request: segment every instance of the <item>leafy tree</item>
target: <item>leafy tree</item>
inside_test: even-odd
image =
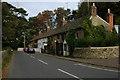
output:
[[[40,29],[38,25],[39,25],[37,22],[37,18],[35,17],[30,17],[28,21],[28,24],[30,28],[29,29],[30,34],[33,35],[39,35],[39,32],[41,28]]]
[[[6,2],[2,2],[2,15],[3,13],[2,18],[2,24],[3,22],[2,31],[2,37],[3,45],[2,45],[3,47],[7,46],[11,46],[13,48],[17,48],[21,43],[22,45],[23,41],[21,37],[22,35],[22,31],[24,31],[24,27],[28,26],[27,25],[27,19],[26,21],[25,17],[27,14],[25,10],[21,8],[17,8]]]
[[[120,15],[119,11],[120,13],[120,7],[119,9],[120,5],[120,1],[118,2],[95,2],[95,4],[97,8],[97,14],[105,20],[106,20],[106,16],[108,8],[111,9],[111,13],[115,14],[114,15],[114,24],[116,20]],[[91,13],[91,7],[93,3],[91,2],[87,3],[89,2],[83,2],[80,4],[79,5],[77,13],[77,18],[79,18],[85,16],[89,16]],[[88,4],[89,4],[89,5],[88,6]]]
[[[56,20],[57,22],[57,27],[61,27],[62,25],[62,23],[63,17],[67,19],[67,18],[70,13],[70,9],[64,10],[64,8],[57,8],[57,10],[54,10],[54,11],[57,16]]]
[[[77,15],[78,18],[81,17],[90,15],[90,11],[91,13],[90,9],[90,5],[89,7],[87,2],[81,2],[83,3],[79,4]]]
[[[43,12],[38,14],[36,18],[37,18],[37,27],[41,28],[40,29],[39,31],[43,32],[47,32],[47,27],[50,26],[50,18],[52,14],[53,16],[53,12],[49,10],[47,10],[43,11]]]

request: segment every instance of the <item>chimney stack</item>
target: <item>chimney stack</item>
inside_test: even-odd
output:
[[[91,16],[96,16],[97,14],[97,6],[96,8],[95,3],[93,3],[93,5],[91,9],[92,9],[91,12]]]
[[[106,20],[109,24],[109,28],[111,32],[113,28],[113,15],[114,14],[110,13],[110,9],[108,9],[108,14],[107,12]]]
[[[47,32],[51,31],[50,30],[50,26],[47,26]]]
[[[63,17],[62,22],[63,26],[62,24],[63,27],[66,23],[67,25],[67,22],[65,18],[66,17]]]
[[[110,14],[110,9],[108,9],[108,13]]]

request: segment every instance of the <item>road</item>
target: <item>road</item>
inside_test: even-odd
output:
[[[84,78],[118,78],[118,71],[106,69],[99,68],[85,65],[79,63],[66,60],[59,59],[55,57],[51,56],[42,55],[38,54],[29,54],[22,52],[16,52],[11,63],[7,78],[68,78],[73,80],[73,78],[75,79],[84,80]]]

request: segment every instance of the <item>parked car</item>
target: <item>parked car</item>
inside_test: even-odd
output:
[[[23,51],[26,52],[27,52],[28,48],[24,48]]]
[[[35,53],[35,49],[33,48],[28,48],[27,52],[30,53]]]
[[[33,48],[24,48],[24,52],[31,53],[35,53],[35,49]]]

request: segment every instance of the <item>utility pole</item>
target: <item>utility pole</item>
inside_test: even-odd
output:
[[[89,0],[88,1],[88,16],[89,14]]]
[[[25,32],[24,35],[24,49],[26,47],[25,44]]]
[[[66,2],[67,8],[68,10],[68,2]]]

